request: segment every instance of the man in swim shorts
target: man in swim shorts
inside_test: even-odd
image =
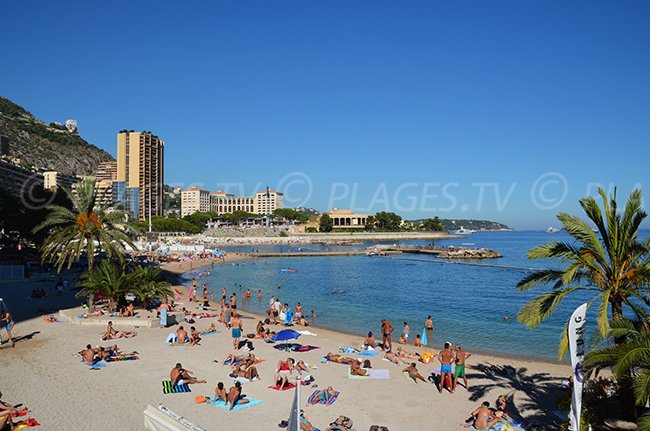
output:
[[[392,346],[391,335],[394,330],[393,326],[390,322],[383,318],[382,323],[382,328],[381,326],[383,341],[383,346],[384,350],[392,351]]]
[[[455,358],[453,353],[451,349],[451,343],[447,341],[444,345],[444,349],[438,355],[438,359],[441,364],[441,372],[440,379],[439,392],[441,393],[445,385],[446,380],[448,377],[451,383],[452,380],[452,370],[451,365]],[[451,393],[454,393],[454,387],[452,383],[450,389]]]
[[[184,369],[180,363],[177,363],[175,367],[171,370],[170,375],[170,379],[172,382],[172,386],[187,384],[206,383],[206,380],[198,380],[194,377],[191,376],[192,372]]]
[[[470,357],[471,353],[462,350],[461,345],[456,345],[456,354],[454,374],[453,383],[453,388],[455,389],[458,383],[458,378],[462,377],[464,380],[464,385],[467,390],[468,385],[465,368],[466,359]]]
[[[235,350],[239,350],[239,343],[242,331],[242,324],[238,314],[236,310],[233,311],[232,317],[230,323],[231,331],[231,335],[233,339],[233,346]]]

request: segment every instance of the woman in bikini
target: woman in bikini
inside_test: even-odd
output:
[[[311,406],[324,402],[325,405],[328,406],[331,398],[337,395],[331,386],[328,386],[325,390],[321,390],[316,392],[310,399],[306,405]]]

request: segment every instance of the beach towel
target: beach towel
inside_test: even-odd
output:
[[[106,358],[106,362],[117,362],[122,361],[139,360],[139,357],[136,355],[115,355],[117,356],[113,356]]]
[[[164,380],[166,381],[162,381],[163,391],[164,394],[175,393],[182,393],[191,392],[191,390],[188,384],[185,384],[172,386],[172,381],[170,380]]]
[[[283,387],[285,388],[280,389],[280,385],[278,384],[272,386],[268,386],[268,388],[278,391],[286,391],[291,389],[295,389],[295,385],[288,383]],[[301,382],[303,386],[307,384],[307,382],[303,381],[301,381]]]
[[[318,335],[307,330],[302,330],[304,331],[296,331],[302,335],[315,336],[317,336]]]
[[[246,397],[250,401],[245,404],[236,404],[232,411],[238,411],[250,407],[257,405],[262,403],[262,400],[255,399]],[[230,411],[230,405],[225,405],[224,401],[219,400],[213,401],[209,403],[210,405],[221,408],[225,410]]]
[[[107,365],[101,362],[97,362],[93,364],[90,365],[86,363],[83,361],[81,361],[83,364],[89,366],[92,370],[93,368],[95,369],[107,367],[105,366]]]
[[[323,392],[319,390],[315,390],[309,397],[307,401],[307,404],[312,404],[312,403],[316,398],[318,394]],[[336,400],[340,393],[341,392],[335,391],[334,390],[334,394],[330,395],[328,406],[333,404]],[[321,398],[316,404],[321,404],[326,405],[325,400]]]
[[[238,382],[242,384],[246,384],[251,382],[251,380],[247,379],[248,378],[237,376],[239,377],[232,378],[231,376],[231,378],[234,382]],[[260,379],[256,377],[252,380],[252,382],[259,381]]]
[[[390,378],[390,374],[388,369],[368,369],[368,375],[362,376],[352,375],[348,368],[348,379],[377,379],[386,380]]]
[[[302,346],[295,349],[292,351],[299,352],[305,352],[313,350],[319,349],[321,348],[317,346],[307,345],[306,346]]]
[[[40,422],[39,424],[34,418],[29,418],[25,423],[18,425],[13,428],[15,430],[20,430],[32,427],[40,426]]]
[[[370,350],[366,350],[359,353],[358,354],[362,356],[370,356],[368,357],[374,356],[380,353],[380,351],[368,349]]]
[[[423,329],[421,339],[421,344],[424,346],[426,346],[428,343],[426,332],[426,329],[427,328]]]
[[[220,333],[220,331],[219,331],[216,330],[212,331],[201,334],[201,336],[205,336],[212,335]]]

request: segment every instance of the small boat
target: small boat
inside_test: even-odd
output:
[[[279,270],[283,272],[294,273],[299,271],[296,269],[283,268]]]
[[[547,233],[556,233],[560,231],[560,229],[552,227],[550,227],[547,229]]]
[[[460,229],[451,232],[452,234],[461,235],[467,235],[472,234],[476,232],[475,230],[467,229],[466,229],[462,226],[461,225]]]

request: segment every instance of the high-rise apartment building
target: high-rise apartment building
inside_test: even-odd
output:
[[[135,219],[142,221],[149,217],[149,213],[153,216],[163,216],[164,141],[149,132],[138,132],[120,131],[117,136],[117,179],[115,183],[113,192],[117,201],[123,203],[125,209]]]
[[[181,191],[181,217],[198,212],[206,212],[210,211],[210,193],[208,190],[204,190],[197,187],[192,187]]]
[[[113,161],[103,162],[99,163],[97,169],[95,177],[97,182],[104,181],[117,181],[117,161]]]

